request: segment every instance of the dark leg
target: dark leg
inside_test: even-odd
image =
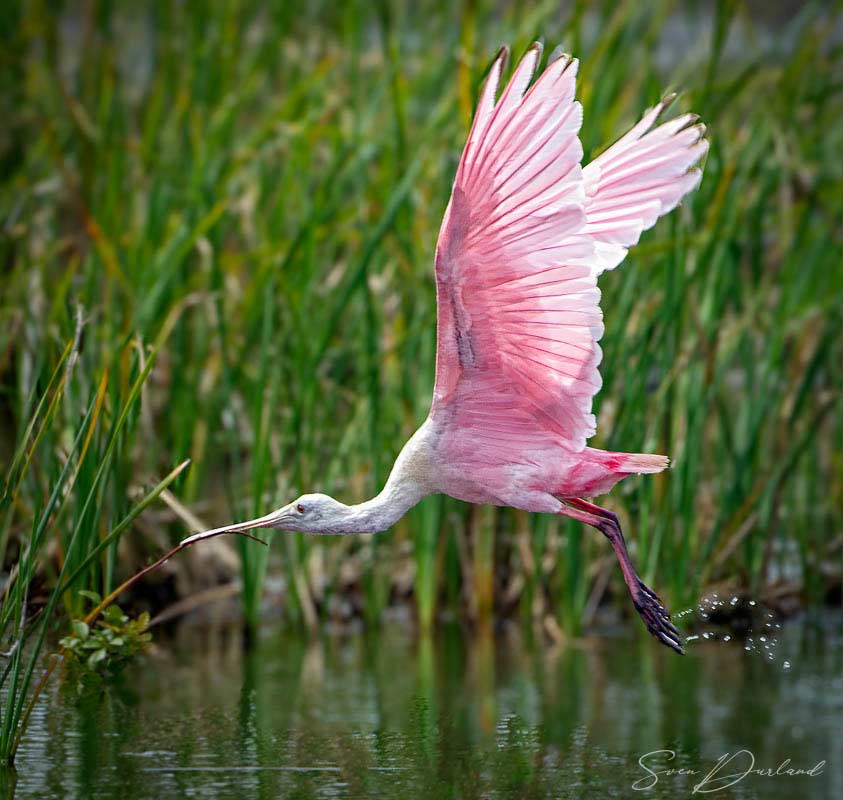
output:
[[[560,513],[597,528],[608,538],[621,568],[635,607],[650,633],[666,645],[682,655],[681,634],[672,623],[669,614],[662,604],[660,598],[642,582],[631,562],[617,516],[613,512],[578,498],[565,498],[563,502],[569,504]]]

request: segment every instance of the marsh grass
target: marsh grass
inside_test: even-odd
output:
[[[711,147],[701,188],[634,248],[622,268],[601,278],[606,324],[596,447],[671,454],[673,469],[661,476],[627,481],[607,501],[626,524],[640,568],[672,604],[688,604],[711,582],[722,581],[759,593],[780,582],[816,601],[839,579],[843,470],[843,344],[841,45],[831,35],[841,16],[810,3],[792,19],[756,23],[742,3],[683,8],[676,4],[539,4],[529,11],[479,2],[452,8],[353,3],[320,8],[241,1],[209,6],[194,2],[155,5],[15,3],[5,11],[2,155],[0,349],[4,448],[9,454],[0,512],[0,547],[8,573],[1,615],[4,644],[20,638],[21,610],[35,580],[53,592],[30,623],[39,647],[17,649],[8,663],[0,755],[8,753],[42,644],[60,609],[78,615],[81,588],[105,594],[136,567],[118,559],[118,542],[165,485],[211,525],[261,513],[303,491],[320,489],[356,501],[377,491],[401,445],[428,411],[435,355],[434,244],[476,93],[490,58],[503,40],[519,55],[538,33],[581,57],[579,93],[586,111],[582,135],[587,158],[621,134],[669,88],[682,89],[677,108],[696,110],[708,124]],[[572,523],[428,498],[387,536],[340,540],[277,537],[272,552],[241,539],[244,615],[256,625],[266,570],[284,572],[289,619],[311,627],[331,612],[331,598],[351,593],[374,622],[410,573],[420,624],[430,627],[440,606],[477,618],[519,606],[524,617],[551,616],[573,633],[604,591],[621,590],[604,543]],[[175,543],[186,531],[174,523],[166,533]],[[191,470],[171,471],[189,458]]]

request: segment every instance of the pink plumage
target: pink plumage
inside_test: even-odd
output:
[[[596,429],[591,400],[601,386],[599,341],[603,331],[597,275],[618,265],[639,236],[699,183],[701,172],[693,166],[707,150],[702,127],[688,114],[653,128],[665,102],[648,111],[637,125],[584,169],[579,137],[583,109],[575,99],[576,60],[564,57],[552,61],[530,87],[542,51],[538,43],[528,50],[499,98],[495,99],[506,53],[503,49],[491,67],[456,174],[452,193],[441,228],[435,259],[438,311],[437,354],[434,394],[429,417],[405,444],[382,491],[369,501],[348,506],[322,494],[307,494],[264,517],[196,534],[183,542],[187,545],[212,536],[268,527],[322,534],[347,534],[385,530],[426,495],[439,492],[463,500],[566,515],[599,529],[611,542],[636,609],[650,632],[664,644],[681,653],[681,637],[657,595],[638,578],[629,556],[616,515],[582,498],[602,494],[629,474],[659,472],[669,464],[665,456],[607,452],[585,446]]]

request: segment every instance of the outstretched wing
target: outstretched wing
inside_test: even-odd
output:
[[[522,59],[497,104],[495,95],[505,53],[501,53],[491,68],[458,169],[437,245],[436,262],[438,313],[437,364],[432,413],[458,414],[461,429],[475,431],[490,448],[500,447],[507,456],[513,445],[522,447],[537,437],[553,437],[578,449],[595,430],[589,402],[599,387],[597,339],[603,331],[595,278],[589,265],[595,247],[585,228],[585,197],[581,167],[582,147],[578,138],[583,109],[574,99],[577,62],[563,57],[552,63],[526,92],[542,50],[535,44]]]
[[[452,458],[478,464],[513,463],[544,447],[558,445],[578,452],[596,429],[590,401],[600,387],[598,342],[603,330],[596,279],[599,272],[617,264],[635,237],[693,186],[683,167],[682,187],[666,187],[682,159],[654,152],[637,157],[641,143],[657,146],[656,133],[672,143],[682,135],[676,130],[665,136],[664,126],[644,137],[653,122],[648,117],[597,161],[588,181],[580,165],[582,149],[578,136],[583,110],[574,98],[577,61],[564,57],[551,62],[528,90],[542,51],[537,43],[525,54],[497,103],[495,97],[506,51],[501,52],[490,70],[456,175],[452,195],[442,223],[436,254],[438,321],[436,377],[431,415],[460,433],[452,442]]]

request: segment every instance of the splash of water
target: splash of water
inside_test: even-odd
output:
[[[776,634],[781,628],[781,624],[775,621],[774,613],[767,611],[760,620],[756,619],[757,615],[753,613],[748,614],[750,623],[742,642],[744,651],[773,663],[777,661],[777,648],[779,640]],[[705,625],[720,617],[733,617],[743,599],[736,595],[726,599],[720,598],[716,592],[701,600],[697,606],[680,610],[675,616],[680,619],[694,614],[698,623]],[[732,633],[725,633],[718,629],[706,629],[700,633],[685,637],[686,645],[693,646],[704,641],[728,643],[735,638]],[[758,602],[753,599],[743,601],[747,609],[758,608]],[[780,663],[783,670],[792,669],[790,661],[785,660]]]

